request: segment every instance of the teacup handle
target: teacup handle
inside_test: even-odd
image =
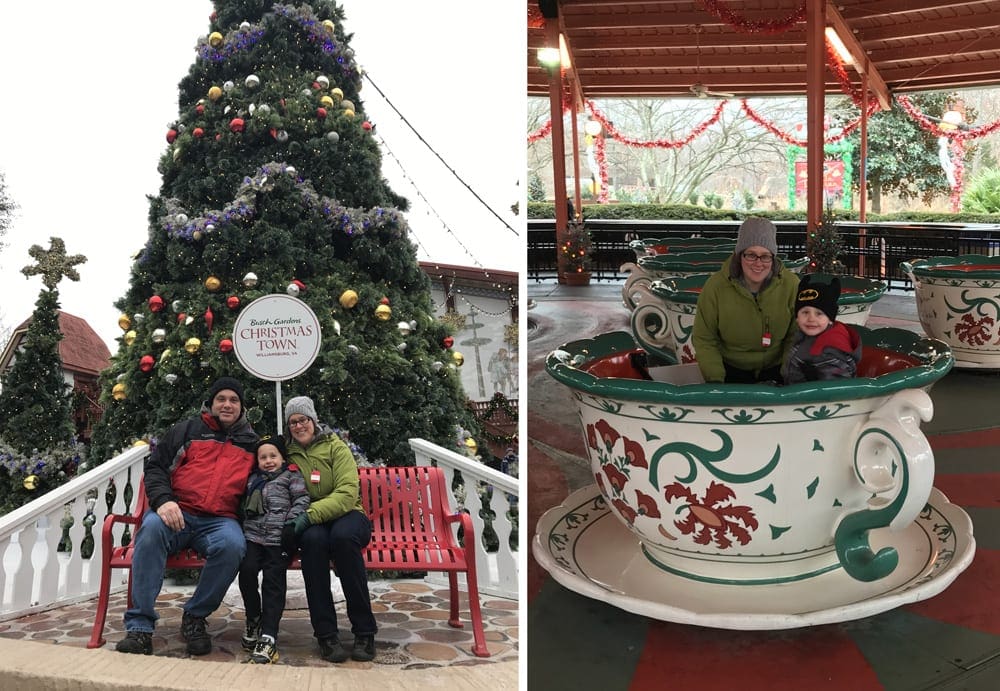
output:
[[[895,394],[868,418],[856,433],[854,448],[854,466],[857,477],[863,486],[877,495],[896,489],[895,497],[890,501],[875,495],[869,502],[871,508],[846,515],[836,527],[835,544],[839,560],[847,573],[855,579],[867,582],[880,579],[890,574],[898,564],[899,557],[895,548],[885,546],[875,554],[868,543],[869,530],[888,526],[893,532],[903,529],[914,521],[928,500],[934,479],[934,459],[930,445],[920,429],[920,421],[930,421],[933,414],[933,404],[927,393],[919,389],[908,389]],[[899,466],[894,474],[892,467],[896,462]]]
[[[675,360],[675,345],[671,333],[669,319],[662,300],[650,291],[648,283],[638,285],[634,292],[637,297],[634,309],[630,318],[630,323],[634,339],[646,350],[670,362]]]
[[[630,311],[634,309],[637,303],[634,297],[634,293],[641,287],[648,287],[654,279],[651,275],[646,272],[642,267],[635,263],[625,263],[620,268],[619,272],[629,271],[629,275],[626,279],[622,289],[623,304]]]

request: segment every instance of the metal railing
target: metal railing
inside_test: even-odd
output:
[[[867,278],[886,281],[889,287],[911,288],[909,280],[899,269],[900,262],[924,257],[969,254],[1000,255],[1000,224],[892,223],[839,222],[837,226],[844,243],[843,261],[849,273]],[[621,281],[628,275],[619,268],[637,257],[629,245],[632,240],[650,237],[736,237],[740,220],[709,221],[633,220],[588,220],[585,227],[591,231],[593,251],[591,273],[593,280]],[[556,260],[555,221],[551,219],[529,219],[527,236],[528,280],[542,281],[556,278]],[[775,221],[779,253],[794,259],[806,255],[806,225],[804,221]]]
[[[127,514],[133,512],[144,461],[150,450],[148,446],[136,446],[0,518],[0,621],[96,598],[100,584],[102,555],[100,534],[105,517],[108,513]],[[486,483],[499,490],[491,492],[492,528],[500,538],[498,551],[489,554],[484,540],[478,540],[476,546],[479,587],[482,592],[514,599],[518,597],[517,552],[510,548],[511,521],[507,512],[517,510],[518,485],[517,480],[424,440],[412,439],[410,443],[418,465],[436,464],[444,469],[450,483],[458,470],[468,482]],[[478,534],[482,538],[485,522],[480,514],[484,513],[479,492],[470,492],[464,499]],[[113,585],[113,590],[122,590],[127,583],[127,573],[119,570],[119,581]],[[453,507],[461,506],[454,494],[450,497]]]

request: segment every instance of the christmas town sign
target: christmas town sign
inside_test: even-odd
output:
[[[318,319],[309,306],[297,298],[282,294],[272,294],[258,298],[245,307],[235,321],[232,338],[236,355],[240,363],[248,372],[261,379],[279,382],[300,375],[309,368],[317,356],[321,343],[321,331]]]

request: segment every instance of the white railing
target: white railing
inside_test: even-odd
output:
[[[490,594],[511,599],[518,599],[518,551],[511,548],[510,541],[513,525],[507,514],[517,515],[519,491],[518,480],[459,454],[421,439],[411,439],[409,443],[416,457],[416,465],[436,465],[444,470],[453,508],[464,507],[470,514],[478,540],[476,544],[477,572],[480,591]],[[488,552],[483,538],[487,522],[482,518],[484,497],[488,500],[490,509],[493,514],[492,523],[499,545],[497,552]],[[455,496],[453,490],[455,471],[459,471],[464,482],[464,496]],[[447,584],[447,574],[429,573],[426,579],[430,582]],[[472,485],[480,489],[492,487],[492,491],[472,491]]]
[[[0,518],[0,621],[89,599],[96,596],[100,583],[102,554],[101,531],[107,513],[130,513],[133,507],[143,463],[149,452],[149,446],[136,446]]]
[[[136,446],[16,510],[0,517],[0,622],[97,597],[100,582],[102,555],[101,532],[105,516],[110,513],[127,514],[133,512],[144,461],[149,452],[149,446]],[[486,482],[497,488],[492,497],[491,508],[496,514],[493,525],[500,542],[500,552],[488,554],[482,544],[477,544],[477,564],[481,591],[511,599],[517,597],[517,554],[509,549],[511,524],[506,515],[510,507],[506,494],[512,495],[516,511],[517,480],[423,440],[414,439],[410,441],[418,465],[430,465],[432,460],[444,469],[450,486],[456,469],[462,472],[465,479]],[[480,537],[483,531],[482,506],[477,492],[469,492],[465,502]],[[124,588],[128,574],[119,570],[120,582],[112,584],[112,591]]]

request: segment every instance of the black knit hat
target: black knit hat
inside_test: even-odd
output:
[[[287,459],[287,455],[285,443],[283,439],[280,435],[266,435],[261,437],[255,446],[254,453],[256,457],[261,446],[270,444],[276,447],[282,459]]]
[[[245,407],[244,402],[244,389],[242,384],[237,380],[231,377],[224,376],[217,379],[210,387],[207,400],[207,406],[211,407],[212,402],[217,394],[221,391],[226,390],[231,390],[236,393],[240,401],[241,407]]]
[[[812,280],[811,274],[806,274],[800,280],[794,308],[796,315],[802,307],[813,307],[822,311],[831,321],[835,321],[838,311],[838,301],[841,291],[839,277],[833,276],[828,283]]]

